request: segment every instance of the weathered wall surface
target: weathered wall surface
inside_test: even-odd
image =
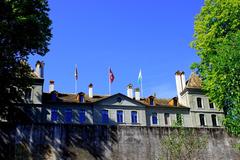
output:
[[[56,159],[61,160],[61,159],[72,160],[91,160],[98,159],[121,160],[153,160],[160,159],[160,157],[166,157],[162,150],[160,142],[163,136],[172,132],[173,128],[153,127],[140,127],[112,126],[90,125],[66,125],[50,124],[18,125],[0,124],[0,159],[34,159],[38,160],[47,159],[52,160]],[[223,129],[195,129],[198,137],[198,135],[207,134],[208,140],[207,149],[201,153],[201,159],[206,159],[217,160],[221,159],[236,160],[240,159],[240,153],[238,153],[233,149],[232,144],[236,143],[237,139],[228,135]]]

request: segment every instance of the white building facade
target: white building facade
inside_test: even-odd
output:
[[[43,65],[38,62],[36,66],[37,83],[33,85],[32,89],[28,95],[31,95],[25,107],[26,115],[28,115],[33,122],[44,123],[80,124],[115,125],[138,126],[158,126],[165,127],[182,125],[184,127],[222,127],[222,121],[224,117],[224,114],[222,110],[218,110],[216,106],[204,95],[201,89],[201,80],[194,72],[186,82],[184,72],[176,72],[175,76],[177,89],[177,97],[166,100],[167,99],[160,99],[153,96],[150,96],[146,98],[139,98],[139,89],[135,89],[134,94],[133,91],[132,85],[127,85],[127,96],[120,93],[109,96],[95,95],[92,84],[89,85],[88,90],[88,95],[82,92],[77,94],[71,94],[59,93],[54,90],[54,81],[50,81],[49,93],[43,93]]]

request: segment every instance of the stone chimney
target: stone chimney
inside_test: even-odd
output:
[[[89,91],[89,98],[93,98],[93,84],[91,82],[88,87]]]
[[[141,89],[137,88],[135,90],[135,100],[140,100],[140,90]]]
[[[176,84],[177,92],[178,99],[180,104],[184,104],[182,102],[182,98],[180,94],[185,88],[186,85],[184,84],[186,83],[185,76],[184,72],[178,71],[175,73]]]
[[[49,92],[50,94],[53,90],[54,92],[54,81],[52,80],[48,81],[50,82],[49,87]]]
[[[35,67],[35,74],[40,78],[44,78],[44,65],[45,65],[43,61],[39,62],[41,61],[37,61]]]
[[[129,98],[133,98],[133,85],[131,84],[130,83],[127,87],[127,95]]]

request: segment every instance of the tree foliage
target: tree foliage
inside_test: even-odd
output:
[[[200,159],[201,153],[205,148],[206,150],[207,140],[207,136],[205,135],[200,135],[202,136],[197,135],[195,131],[192,129],[188,129],[181,127],[170,132],[170,134],[164,137],[161,143],[162,148],[163,146],[163,152],[164,150],[166,155],[163,156],[167,159],[174,160],[197,159]]]
[[[203,79],[203,88],[212,101],[218,105],[219,109],[224,109],[226,116],[224,123],[228,130],[235,135],[240,135],[240,64],[239,66],[240,58],[240,0],[205,0],[205,4],[202,8],[200,13],[196,16],[195,25],[195,31],[194,35],[195,39],[191,44],[196,50],[201,59],[200,63],[195,63],[191,66],[197,69],[197,71]]]
[[[48,48],[49,42],[51,38],[51,21],[48,16],[49,9],[47,0],[0,0],[0,97],[1,113],[3,113],[4,108],[8,106],[14,102],[20,101],[24,90],[28,87],[31,79],[31,70],[27,62],[29,55],[39,54],[43,56],[48,52]]]

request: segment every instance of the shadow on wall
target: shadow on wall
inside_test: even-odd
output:
[[[112,146],[117,142],[117,126],[102,126],[90,125],[64,124],[50,124],[18,125],[9,127],[9,124],[1,124],[0,137],[0,159],[42,159],[52,159],[50,160],[65,159],[77,160],[79,159],[83,160],[94,159],[106,159],[104,152],[112,150]]]

